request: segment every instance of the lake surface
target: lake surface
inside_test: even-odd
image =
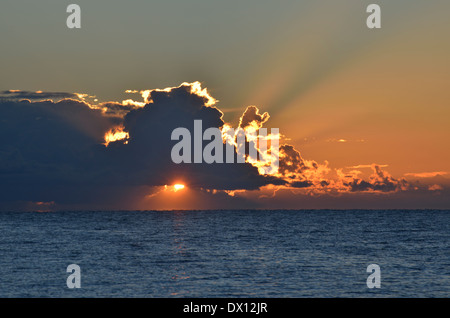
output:
[[[0,213],[0,297],[277,297],[450,297],[450,211],[426,210],[347,210],[300,210],[296,211],[272,210],[213,210],[209,211],[192,211],[54,212],[50,213],[24,212]],[[68,275],[66,269],[69,264],[78,264],[81,269],[81,289],[68,289],[66,282]],[[366,270],[369,264],[378,264],[381,270],[381,288],[369,289],[365,283],[369,274]]]

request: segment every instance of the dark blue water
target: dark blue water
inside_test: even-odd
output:
[[[450,211],[319,211],[224,211],[112,212],[0,213],[0,297],[450,297]],[[78,264],[81,269],[81,289],[69,289],[66,284],[68,264]],[[381,269],[381,289],[369,289],[366,284],[368,264],[378,264]]]

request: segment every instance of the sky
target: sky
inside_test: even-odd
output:
[[[0,35],[2,39],[0,74],[0,210],[121,209],[296,208],[450,208],[450,130],[448,125],[450,116],[449,2],[434,0],[359,1],[355,0],[287,1],[245,0],[75,1],[81,8],[81,29],[68,29],[66,25],[68,1],[4,1],[0,5]],[[273,175],[261,175],[252,163],[230,165],[174,165],[170,159],[170,131],[179,126],[191,127],[194,119],[203,118],[204,127],[238,127],[244,115],[250,116],[259,127],[280,128],[280,173]],[[381,6],[382,27],[373,31],[366,26],[366,6],[375,2]],[[118,140],[107,144],[105,138],[115,133]],[[186,185],[182,190],[173,188],[176,183]]]

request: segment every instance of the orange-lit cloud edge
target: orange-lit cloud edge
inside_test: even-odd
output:
[[[406,174],[401,178],[395,178],[385,169],[389,165],[373,163],[340,168],[330,168],[328,160],[321,163],[314,160],[304,159],[294,145],[288,144],[289,138],[281,134],[274,136],[269,134],[267,138],[278,137],[280,141],[279,154],[279,169],[271,175],[286,182],[282,185],[276,185],[270,184],[255,190],[240,189],[236,190],[196,189],[212,194],[223,193],[231,197],[256,198],[274,198],[285,191],[292,195],[315,197],[326,195],[334,197],[344,195],[361,193],[366,194],[388,195],[394,193],[410,191],[428,191],[438,195],[448,184],[433,183],[432,178],[446,176],[450,172],[443,171],[411,172]],[[204,98],[206,107],[216,108],[222,115],[222,120],[224,113],[217,108],[218,101],[209,94],[206,88],[203,88],[199,81],[190,83],[185,82],[177,87],[168,87],[163,89],[137,90],[126,90],[125,93],[132,94],[138,94],[142,97],[142,101],[137,101],[131,98],[121,101],[98,102],[96,96],[80,93],[74,93],[72,97],[63,99],[74,99],[83,102],[90,108],[99,110],[106,116],[122,118],[131,110],[144,107],[145,105],[153,103],[150,96],[152,91],[161,91],[168,92],[181,86],[190,87],[190,93]],[[262,114],[257,106],[251,105],[246,108],[239,120],[239,127],[244,129],[256,130],[264,127],[271,116],[266,112]],[[185,192],[190,187],[187,180],[174,180],[173,184],[156,188],[143,199],[148,200],[167,193]],[[111,142],[119,142],[127,144],[129,139],[133,138],[121,124],[105,132],[103,146],[108,147]],[[236,146],[236,142],[224,133],[233,125],[226,123],[221,128],[223,132],[223,142],[232,144]],[[264,165],[247,157],[246,161],[261,170]],[[11,90],[11,93],[19,93],[21,90]],[[420,182],[429,178],[431,182]],[[347,142],[342,139],[337,142]],[[34,93],[41,94],[42,90]],[[367,174],[367,170],[372,172]]]

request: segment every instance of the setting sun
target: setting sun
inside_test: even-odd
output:
[[[175,192],[181,190],[185,188],[186,187],[182,184],[175,184],[173,187]]]

